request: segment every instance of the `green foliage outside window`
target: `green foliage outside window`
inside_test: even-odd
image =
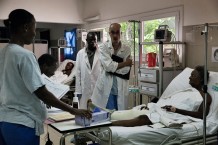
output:
[[[156,30],[159,26],[160,25],[167,25],[169,26],[168,30],[172,32],[175,39],[175,17],[168,17],[166,18],[157,19],[153,20],[145,21],[143,22],[144,32],[143,31],[144,35],[143,42],[153,42],[154,40],[154,36],[155,28]],[[123,42],[127,45],[131,47],[132,53],[133,56],[134,52],[134,23],[132,22],[122,22],[121,25],[122,34],[121,38]],[[139,44],[138,25],[139,27],[138,23],[135,23],[135,55],[138,56],[139,52],[139,47],[138,42]],[[155,52],[159,49],[157,49],[157,45],[144,45],[143,48],[143,52]]]
[[[166,17],[168,18],[154,19],[156,20],[143,21],[144,35],[142,42],[153,42],[154,40],[154,34],[155,30],[160,26],[158,25],[167,25],[169,26],[168,30],[172,32],[172,38],[175,38],[175,31],[176,33],[175,26],[175,17]],[[132,52],[132,57],[134,54],[134,23],[132,22],[122,22],[121,25],[121,31],[122,33],[121,38],[122,42],[130,47]],[[139,54],[139,42],[138,27],[139,27],[138,23],[135,23],[135,56],[138,56]],[[143,45],[143,53],[150,52],[157,52],[158,50],[158,45]],[[110,40],[109,37],[108,27],[104,29],[107,33],[108,40]]]

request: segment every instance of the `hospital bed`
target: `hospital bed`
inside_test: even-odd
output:
[[[203,127],[203,120],[199,121],[193,122],[186,124],[184,124],[182,128],[178,129],[166,128],[153,128],[146,125],[145,126],[131,127],[118,127],[114,126],[110,128],[112,132],[112,145],[139,145],[144,144],[149,145],[166,144],[170,145],[171,144],[195,144],[202,143]],[[217,141],[216,133],[218,129],[218,92],[213,90],[212,87],[214,84],[218,82],[218,72],[210,72],[210,76],[208,84],[208,91],[212,98],[212,102],[211,104],[209,113],[207,117],[207,141],[211,143]],[[185,89],[190,87],[189,82],[189,78],[191,73],[193,69],[187,68],[182,72],[175,78],[171,82],[164,92],[161,97],[167,96],[176,91]],[[100,136],[102,141],[101,144],[107,144],[107,140],[108,132],[103,130]]]
[[[72,60],[67,59],[63,61],[60,65],[55,72],[55,75],[50,78],[53,79],[53,80],[64,84],[69,85],[75,80],[76,70],[76,62]],[[72,62],[74,64],[74,68],[72,70],[71,74],[69,76],[63,75],[59,75],[58,73],[65,69],[65,65],[66,66],[68,62]]]
[[[56,82],[64,84],[69,86],[70,88],[70,89],[64,97],[62,97],[62,101],[63,101],[68,104],[72,104],[70,103],[72,102],[75,90],[75,85],[76,69],[76,62],[72,60],[67,59],[63,61],[59,66],[55,72],[55,74],[54,75],[50,77],[50,79]],[[72,62],[74,65],[74,66],[69,76],[65,74],[63,74],[62,70],[64,70],[68,62]]]

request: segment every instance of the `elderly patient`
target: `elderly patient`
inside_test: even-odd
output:
[[[184,117],[191,116],[195,118],[202,119],[203,117],[203,103],[204,93],[202,89],[202,88],[204,84],[204,67],[202,66],[196,66],[194,70],[192,72],[190,77],[189,78],[189,84],[194,88],[186,89],[188,90],[178,92],[173,95],[166,98],[161,98],[154,106],[156,105],[160,107],[160,109],[156,109],[155,112],[159,112],[157,111],[160,110],[159,115],[152,114],[152,113],[144,115],[140,115],[137,117],[132,119],[113,121],[112,125],[116,126],[135,127],[133,126],[150,125],[160,122],[161,114],[161,110],[163,113],[163,109],[166,110],[166,114],[176,117],[174,116],[179,115],[181,116],[188,115]],[[210,106],[212,100],[210,95],[208,93],[207,100],[207,105],[206,112],[208,115]],[[188,108],[190,107],[189,103],[194,104],[192,108]],[[181,102],[176,101],[177,98],[177,101],[179,96],[181,98],[179,99]],[[207,71],[207,78],[209,78],[209,74]],[[149,107],[149,112],[151,111],[152,112]]]
[[[62,70],[63,74],[66,74],[68,77],[71,73],[73,68],[74,68],[74,64],[72,62],[68,62],[66,65],[64,70]]]
[[[50,77],[53,81],[64,84],[67,82],[64,82],[70,78],[68,77],[72,77],[73,80],[73,76],[71,76],[72,70],[73,72],[74,64],[73,62],[68,62],[65,66],[64,70],[56,70],[53,76]],[[71,84],[74,85],[75,81],[74,83],[74,79],[72,83],[71,81]],[[65,61],[67,61],[66,59]]]

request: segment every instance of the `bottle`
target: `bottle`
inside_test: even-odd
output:
[[[73,98],[73,105],[72,103],[73,108],[75,108],[79,109],[79,101],[77,96],[75,95]]]

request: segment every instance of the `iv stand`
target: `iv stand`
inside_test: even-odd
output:
[[[205,30],[201,32],[201,36],[202,35],[206,36],[204,37],[205,39],[205,57],[204,66],[205,64],[204,69],[204,84],[203,89],[204,93],[203,104],[203,145],[206,145],[206,116],[207,112],[206,114],[207,110],[206,112],[207,108],[207,88],[208,90],[207,85],[207,57],[208,41],[208,23],[205,23],[204,28],[205,26]]]
[[[133,53],[134,57],[133,55],[134,61],[134,86],[138,85],[135,83],[137,82],[136,79],[136,72],[135,63],[136,65],[135,60],[135,46],[136,48],[135,44],[135,40],[136,36],[135,32],[136,28],[135,24],[138,23],[140,23],[140,21],[134,20],[130,20],[127,22],[133,22],[134,26],[133,24],[134,34],[134,55]]]
[[[208,42],[208,27],[209,27],[208,23],[205,23],[204,26],[205,30],[201,32],[201,36],[202,35],[206,36],[204,37],[205,39],[205,60],[204,64],[205,62],[204,71],[204,84],[203,88],[204,94],[205,95],[203,99],[203,144],[206,145],[206,117],[207,113],[206,115],[207,103],[207,92],[208,94],[207,89],[208,91],[207,83],[208,79],[207,81],[207,58],[208,54],[207,56]],[[213,26],[217,27],[217,25],[210,25]]]

